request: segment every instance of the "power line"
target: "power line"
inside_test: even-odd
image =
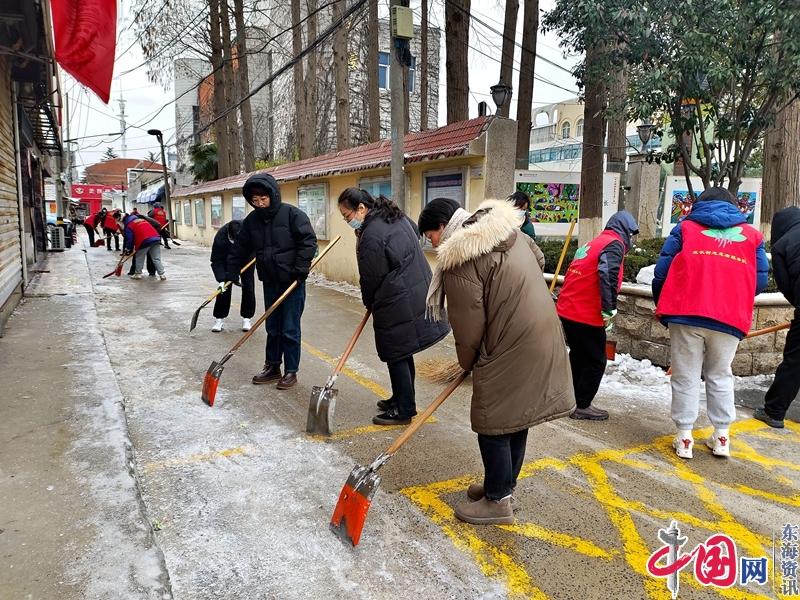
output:
[[[120,37],[123,32],[128,30],[137,20],[148,3],[144,0],[142,0],[142,6],[134,17],[124,29],[120,33]],[[169,4],[169,0],[163,0],[162,5],[147,25],[143,29],[149,28],[155,21]],[[120,53],[117,57],[114,62],[115,63],[125,54],[132,49],[138,40],[134,40],[123,53]],[[121,39],[121,36],[118,40],[118,43]]]

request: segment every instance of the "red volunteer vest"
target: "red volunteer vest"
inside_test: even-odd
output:
[[[167,217],[166,212],[163,208],[159,208],[154,210],[153,215],[154,220],[156,220],[162,227],[167,224]]]
[[[127,226],[132,229],[134,236],[134,245],[135,251],[139,249],[144,241],[150,238],[160,238],[160,236],[153,226],[144,219],[137,218],[131,221]]]
[[[608,245],[616,241],[624,244],[622,237],[617,233],[611,230],[604,230],[600,235],[577,251],[575,256],[567,271],[562,289],[557,302],[557,311],[559,316],[568,320],[593,326],[603,326],[604,322],[601,315],[602,308],[600,286],[598,270],[600,256]],[[617,291],[621,288],[624,275],[624,258],[620,270]]]
[[[107,213],[103,221],[102,227],[105,229],[118,230],[118,223],[111,213]]]
[[[756,252],[763,240],[761,233],[751,226],[744,224],[722,230],[711,228],[690,220],[684,220],[681,225],[682,249],[673,259],[656,308],[656,316],[692,316],[708,318],[733,327],[746,334],[751,327],[757,274]]]
[[[84,218],[84,223],[90,227],[93,228],[97,227],[96,226],[96,219],[97,215],[95,214],[91,214]]]

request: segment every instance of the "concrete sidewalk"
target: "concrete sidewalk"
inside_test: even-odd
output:
[[[469,426],[469,385],[462,386],[383,471],[359,548],[346,548],[327,529],[342,484],[355,463],[367,464],[386,448],[399,430],[369,425],[377,399],[388,396],[388,374],[375,355],[371,326],[366,329],[336,387],[340,390],[331,439],[319,439],[303,433],[312,385],[322,385],[365,310],[347,287],[308,284],[300,383],[288,392],[249,383],[264,361],[264,332],[259,330],[225,367],[214,409],[200,402],[200,388],[205,369],[239,339],[239,316],[231,314],[222,333],[211,334],[211,307],[206,308],[194,333],[187,332],[191,313],[214,288],[206,249],[187,244],[163,253],[168,281],[99,278],[112,269],[117,255],[98,249],[53,255],[31,298],[16,312],[0,345],[0,361],[11,388],[0,405],[0,498],[11,511],[0,514],[1,597],[61,598],[436,598],[666,598],[666,586],[643,570],[648,554],[658,548],[657,530],[676,517],[691,547],[714,533],[728,532],[747,556],[771,556],[770,539],[784,523],[800,521],[800,425],[777,433],[742,413],[733,433],[733,458],[714,460],[698,440],[693,462],[676,459],[670,445],[669,383],[662,371],[625,358],[611,365],[597,401],[612,417],[602,424],[562,420],[532,429],[518,492],[517,525],[505,527],[473,527],[454,520],[453,507],[465,499],[464,488],[483,473],[476,440]],[[681,598],[776,597],[772,587],[709,589],[682,577]],[[418,407],[425,407],[443,387],[417,377]],[[453,359],[451,337],[418,358]]]

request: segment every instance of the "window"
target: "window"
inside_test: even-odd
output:
[[[453,199],[458,202],[462,208],[465,204],[465,198],[463,182],[463,174],[459,172],[448,174],[438,174],[425,176],[425,203],[440,197]]]
[[[561,135],[562,139],[568,139],[570,136],[570,131],[571,127],[569,122],[565,121],[562,125],[561,131]]]
[[[195,199],[194,202],[194,208],[195,222],[198,227],[205,227],[205,215],[204,213],[205,203],[204,199]]]
[[[389,90],[389,72],[390,56],[388,52],[378,52],[378,80],[379,88]]]
[[[307,214],[315,233],[318,238],[327,239],[327,188],[326,184],[317,184],[313,185],[303,186],[298,188],[298,208]]]
[[[363,179],[359,181],[359,188],[369,193],[374,197],[381,195],[391,198],[391,179]]]
[[[218,196],[211,197],[211,225],[216,228],[222,227],[223,222],[223,204],[222,197]]]
[[[243,196],[234,196],[232,202],[232,219],[237,220],[241,220],[245,218],[246,214],[246,202]]]
[[[183,203],[183,213],[184,225],[191,226],[192,224],[191,206],[189,200],[185,200]]]
[[[379,52],[378,63],[378,81],[380,89],[390,90],[390,53],[386,52]],[[411,56],[410,61],[410,65],[408,68],[408,90],[409,94],[414,93],[416,80],[416,57]]]
[[[180,223],[181,219],[181,203],[179,202],[174,202],[173,207],[174,214],[173,216],[175,223]]]
[[[580,139],[583,135],[584,123],[584,121],[581,117],[576,123],[576,129],[575,136]]]

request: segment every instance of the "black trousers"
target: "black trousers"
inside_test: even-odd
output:
[[[120,251],[119,240],[119,232],[111,229],[103,228],[103,231],[106,237],[106,244],[107,250],[111,251],[111,238],[113,234],[115,250]]]
[[[800,307],[795,312],[794,317],[787,335],[783,356],[783,360],[776,371],[774,380],[765,397],[765,411],[770,417],[782,420],[800,390]]]
[[[392,400],[398,408],[398,413],[401,418],[411,417],[416,415],[415,393],[415,368],[413,355],[408,357],[394,362],[387,363],[392,389]]]
[[[94,247],[95,239],[95,230],[91,227],[88,225],[84,224],[85,229],[86,229],[90,244],[90,247]]]
[[[577,408],[589,408],[598,390],[604,374],[607,362],[605,349],[606,339],[605,327],[599,326],[593,326],[575,322],[562,318],[561,320],[566,340],[570,349],[569,356]]]
[[[247,269],[240,277],[242,298],[240,308],[240,314],[242,318],[250,318],[254,315],[256,306],[254,276],[253,269]],[[213,313],[213,317],[223,319],[227,317],[229,313],[234,285],[230,285],[224,293],[217,296],[215,301]]]
[[[169,244],[170,234],[168,230],[168,228],[164,229],[160,229],[160,233],[164,247],[168,249],[170,248]]]
[[[146,269],[149,276],[155,276],[156,272],[156,268],[149,253],[146,256]],[[130,265],[128,274],[132,276],[135,272],[135,256],[129,259]]]
[[[491,500],[499,500],[511,494],[516,487],[517,481],[524,459],[528,429],[523,430],[511,434],[491,435],[478,434],[478,441],[485,472],[484,481],[484,492],[486,497]]]

